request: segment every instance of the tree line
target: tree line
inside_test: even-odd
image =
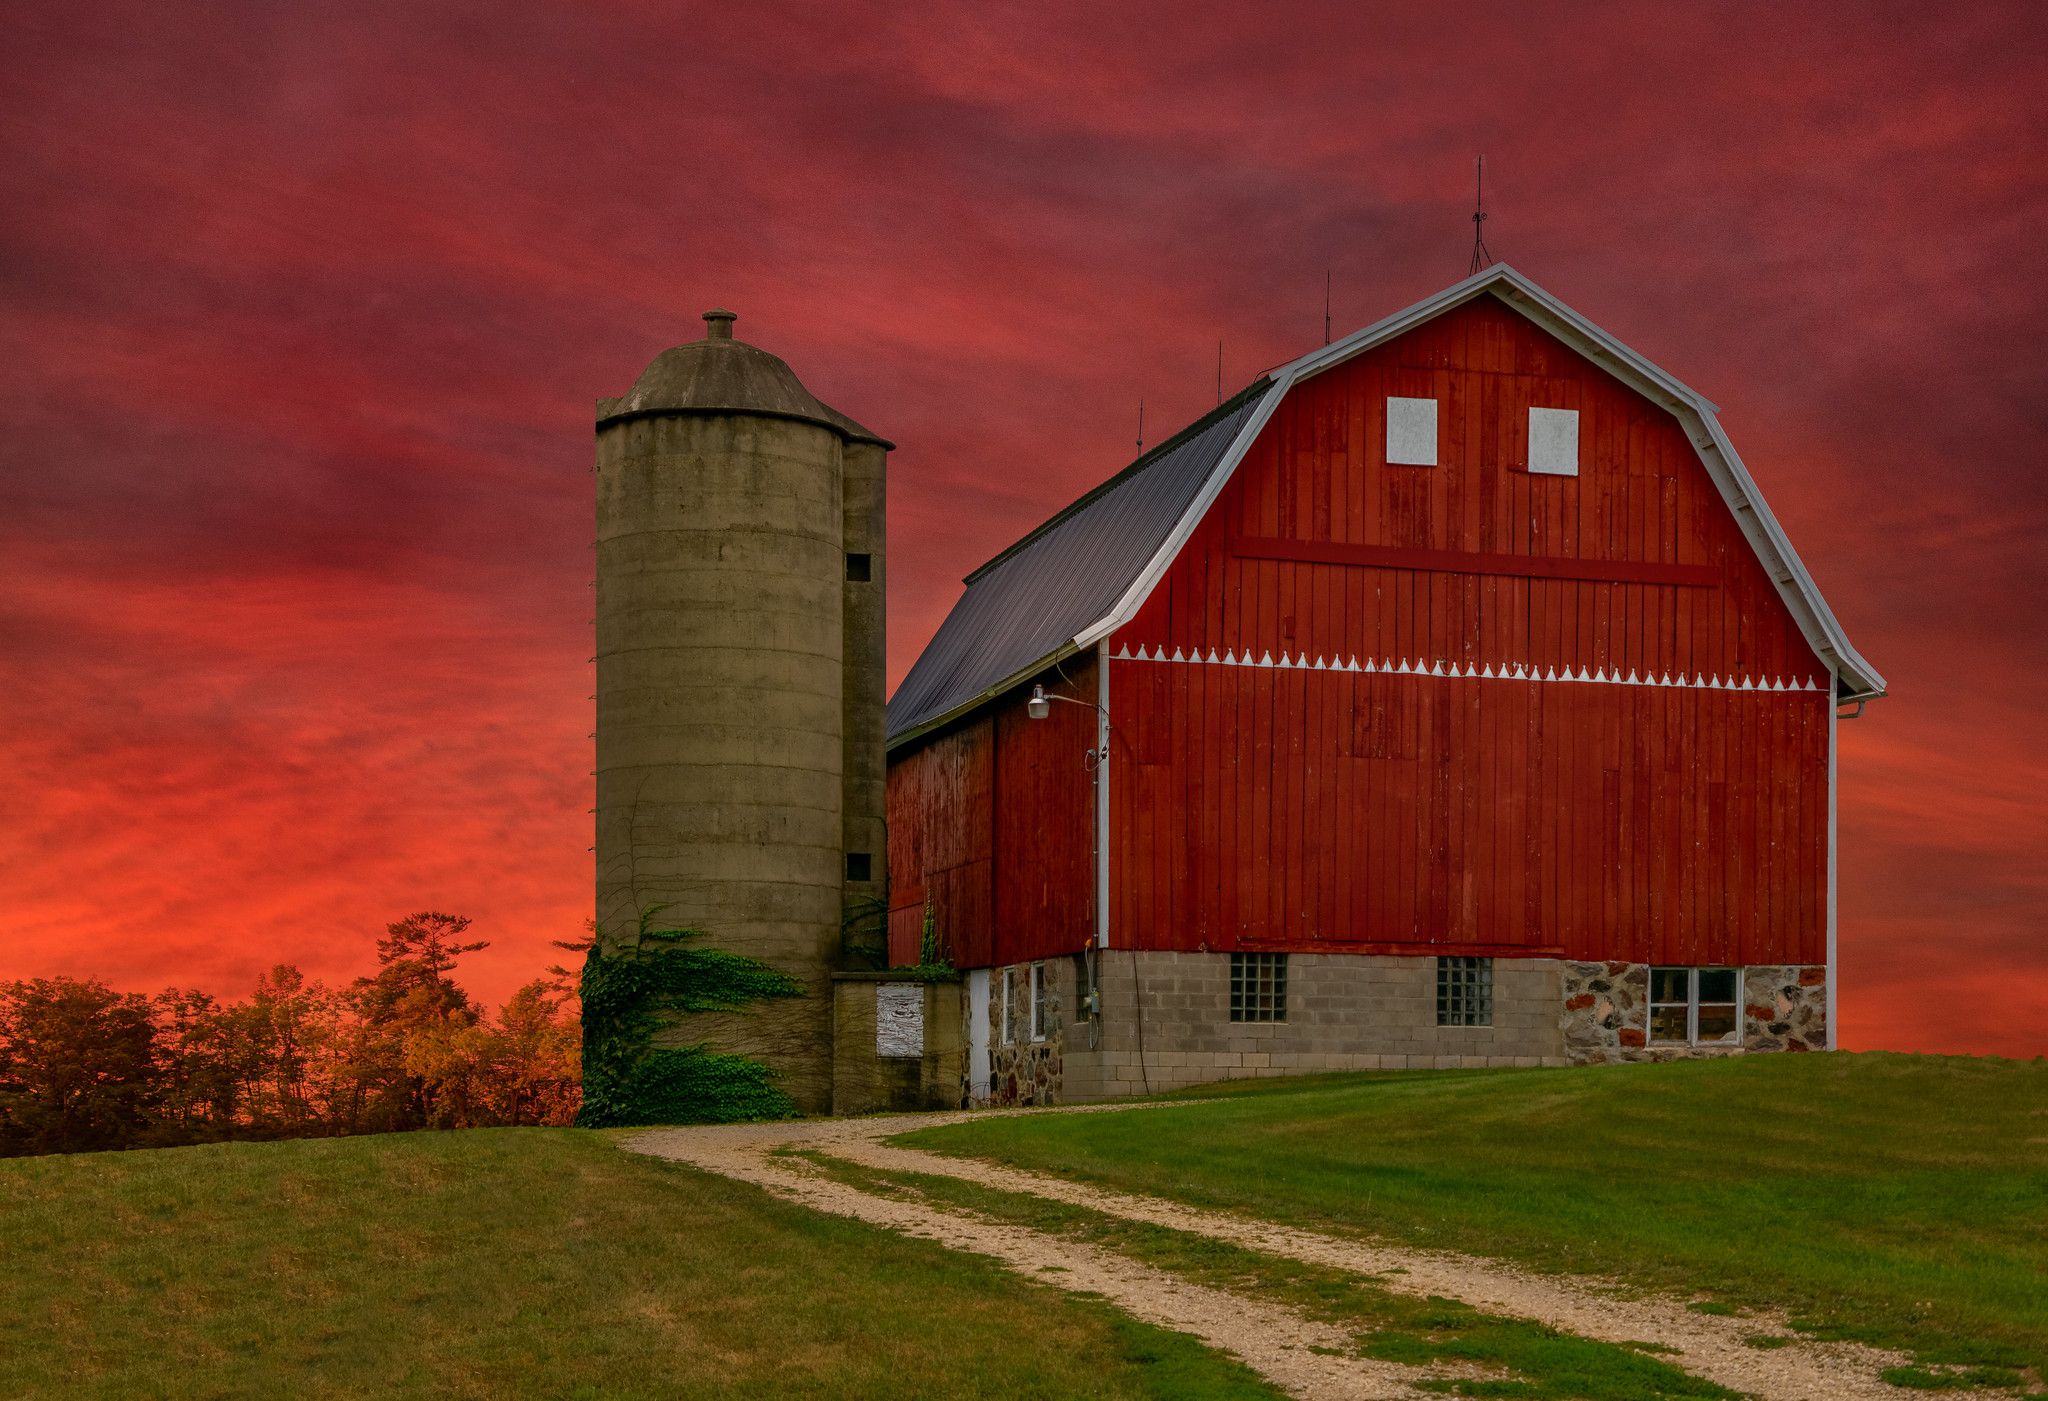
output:
[[[469,919],[426,911],[389,925],[377,944],[377,970],[333,990],[282,963],[260,978],[246,1001],[223,1002],[201,991],[174,988],[152,995],[117,992],[98,980],[43,978],[0,983],[0,1156],[442,1128],[571,1123],[580,1100],[580,1037],[574,994],[564,968],[521,988],[493,1014],[478,1006],[453,978],[459,959],[488,945],[464,939]]]

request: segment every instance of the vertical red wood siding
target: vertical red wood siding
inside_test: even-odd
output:
[[[944,948],[961,968],[1012,963],[1080,951],[1094,935],[1094,783],[1084,758],[1095,743],[1096,662],[1089,656],[1068,661],[1057,671],[1037,678],[1049,693],[1087,700],[1088,705],[1055,703],[1044,720],[1030,720],[1025,712],[1029,683],[982,710],[965,724],[920,740],[891,755],[888,779],[890,902],[889,953],[892,964],[917,962],[926,899],[931,898]]]
[[[1792,620],[1675,418],[1499,303],[1484,297],[1294,387],[1138,617],[1111,639],[1112,653],[1228,653],[1555,672],[1571,670],[1815,687],[1782,691],[1411,675],[1148,660],[1112,660],[1111,944],[1160,949],[1440,947],[1683,963],[1824,962],[1829,677]],[[1439,406],[1439,465],[1421,468],[1384,462],[1387,396],[1434,398]],[[1526,469],[1530,406],[1580,411],[1580,475],[1536,476]],[[899,872],[897,788],[891,770],[891,872]]]

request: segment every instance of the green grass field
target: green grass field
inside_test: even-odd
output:
[[[945,1177],[867,1169],[820,1154],[806,1154],[820,1169],[872,1192],[892,1193],[1100,1246],[1203,1285],[1276,1303],[1351,1332],[1362,1355],[1407,1365],[1468,1364],[1485,1369],[1489,1380],[1466,1385],[1458,1394],[1514,1397],[1522,1401],[1734,1401],[1736,1394],[1658,1359],[1654,1341],[1632,1347],[1572,1337],[1531,1321],[1490,1315],[1453,1300],[1396,1293],[1372,1279],[1252,1250],[1196,1234],[1135,1222],[1032,1195],[995,1190]]]
[[[1319,1077],[1215,1087],[1201,1104],[1108,1115],[1007,1117],[912,1134],[902,1141],[1264,1217],[1615,1278],[1695,1297],[1713,1311],[1784,1308],[1802,1330],[1906,1349],[1933,1367],[1981,1367],[1980,1382],[2048,1378],[2048,1063],[1872,1054],[1763,1057],[1577,1070],[1436,1072]]]
[[[740,1184],[617,1150],[611,1136],[565,1130],[486,1130],[345,1140],[217,1146],[0,1162],[0,1389],[6,1398],[509,1396],[585,1397],[1270,1398],[1276,1395],[1244,1368],[1180,1336],[1131,1323],[1104,1306],[1027,1283],[978,1258],[787,1205]]]
[[[1183,1338],[1013,1276],[988,1261],[785,1204],[747,1186],[618,1150],[615,1136],[564,1130],[486,1130],[0,1161],[0,1397],[299,1396],[1266,1398],[1274,1394],[1241,1366]],[[1900,1380],[2042,1387],[2048,1356],[2048,1063],[1882,1056],[1780,1057],[1575,1071],[1426,1072],[1261,1082],[1206,1091],[1203,1103],[1114,1114],[1000,1117],[911,1135],[909,1141],[1276,1219],[1616,1278],[1685,1295],[1710,1311],[1787,1310],[1801,1329],[1912,1350],[1930,1370]],[[1244,1288],[1360,1332],[1370,1353],[1402,1362],[1465,1358],[1512,1372],[1517,1396],[1679,1397],[1720,1394],[1641,1352],[1589,1343],[1193,1237],[943,1180],[880,1184],[1104,1246],[1216,1286]]]

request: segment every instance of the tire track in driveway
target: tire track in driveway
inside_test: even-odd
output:
[[[1097,1294],[1135,1319],[1186,1334],[1237,1358],[1289,1396],[1357,1401],[1414,1401],[1427,1395],[1410,1385],[1415,1380],[1463,1374],[1450,1369],[1416,1368],[1359,1357],[1351,1333],[1280,1307],[1194,1283],[1096,1247],[1018,1225],[996,1222],[864,1191],[773,1155],[776,1148],[824,1146],[806,1132],[811,1123],[668,1129],[628,1140],[623,1146],[751,1183],[808,1208],[857,1219],[999,1261],[1021,1275],[1069,1292]]]
[[[1115,1105],[1014,1111],[973,1111],[662,1130],[627,1141],[626,1146],[747,1179],[813,1206],[793,1184],[839,1203],[820,1206],[996,1257],[1037,1278],[1047,1263],[1075,1269],[1067,1257],[1091,1257],[1091,1267],[1124,1274],[1135,1296],[1132,1305],[1101,1284],[1063,1283],[1104,1293],[1138,1317],[1197,1336],[1240,1357],[1295,1396],[1414,1395],[1409,1382],[1441,1373],[1352,1358],[1374,1372],[1354,1384],[1398,1388],[1389,1391],[1297,1390],[1295,1381],[1283,1380],[1244,1349],[1258,1344],[1239,1327],[1220,1341],[1201,1331],[1140,1310],[1157,1307],[1161,1288],[1215,1295],[1228,1315],[1244,1321],[1263,1308],[1267,1326],[1326,1330],[1335,1343],[1295,1333],[1288,1347],[1325,1362],[1309,1347],[1354,1347],[1351,1335],[1280,1308],[1191,1284],[1109,1252],[1051,1235],[876,1196],[770,1160],[777,1147],[809,1148],[864,1167],[953,1178],[997,1190],[1029,1194],[1141,1223],[1201,1235],[1254,1251],[1364,1276],[1391,1292],[1456,1299],[1488,1313],[1530,1320],[1590,1340],[1618,1344],[1653,1342],[1676,1349],[1661,1360],[1738,1392],[1772,1401],[1901,1401],[1924,1394],[1885,1383],[1879,1373],[1910,1358],[1860,1344],[1799,1339],[1767,1351],[1743,1341],[1757,1332],[1784,1331],[1783,1319],[1708,1315],[1663,1296],[1624,1296],[1613,1281],[1533,1273],[1484,1259],[1327,1234],[964,1158],[891,1145],[883,1140],[896,1135],[1000,1113],[1142,1112],[1150,1106]],[[1016,1233],[1031,1237],[1032,1266],[945,1235],[945,1231]],[[1285,1370],[1293,1364],[1277,1354],[1266,1361]],[[1216,1301],[1202,1300],[1200,1316]],[[1136,1273],[1151,1277],[1139,1288]]]

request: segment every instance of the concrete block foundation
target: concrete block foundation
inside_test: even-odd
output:
[[[1652,1044],[1647,1033],[1649,968],[1638,964],[1583,964],[1545,958],[1490,959],[1488,1004],[1482,1025],[1447,1025],[1440,1022],[1437,957],[1287,954],[1285,1014],[1271,1021],[1232,1020],[1230,954],[1112,950],[990,970],[991,991],[985,1028],[990,1075],[983,1085],[962,1076],[956,1103],[1006,1105],[1093,1101],[1172,1090],[1220,1080],[1332,1071],[1537,1067],[1824,1047],[1825,968],[1778,967],[1742,969],[1742,1032],[1738,1042],[1714,1046]],[[961,1041],[970,1046],[977,1032],[961,999]],[[1035,1024],[1031,1002],[1035,966],[1044,989]],[[1100,1014],[1090,1016],[1085,991],[1092,976],[1098,991]]]

